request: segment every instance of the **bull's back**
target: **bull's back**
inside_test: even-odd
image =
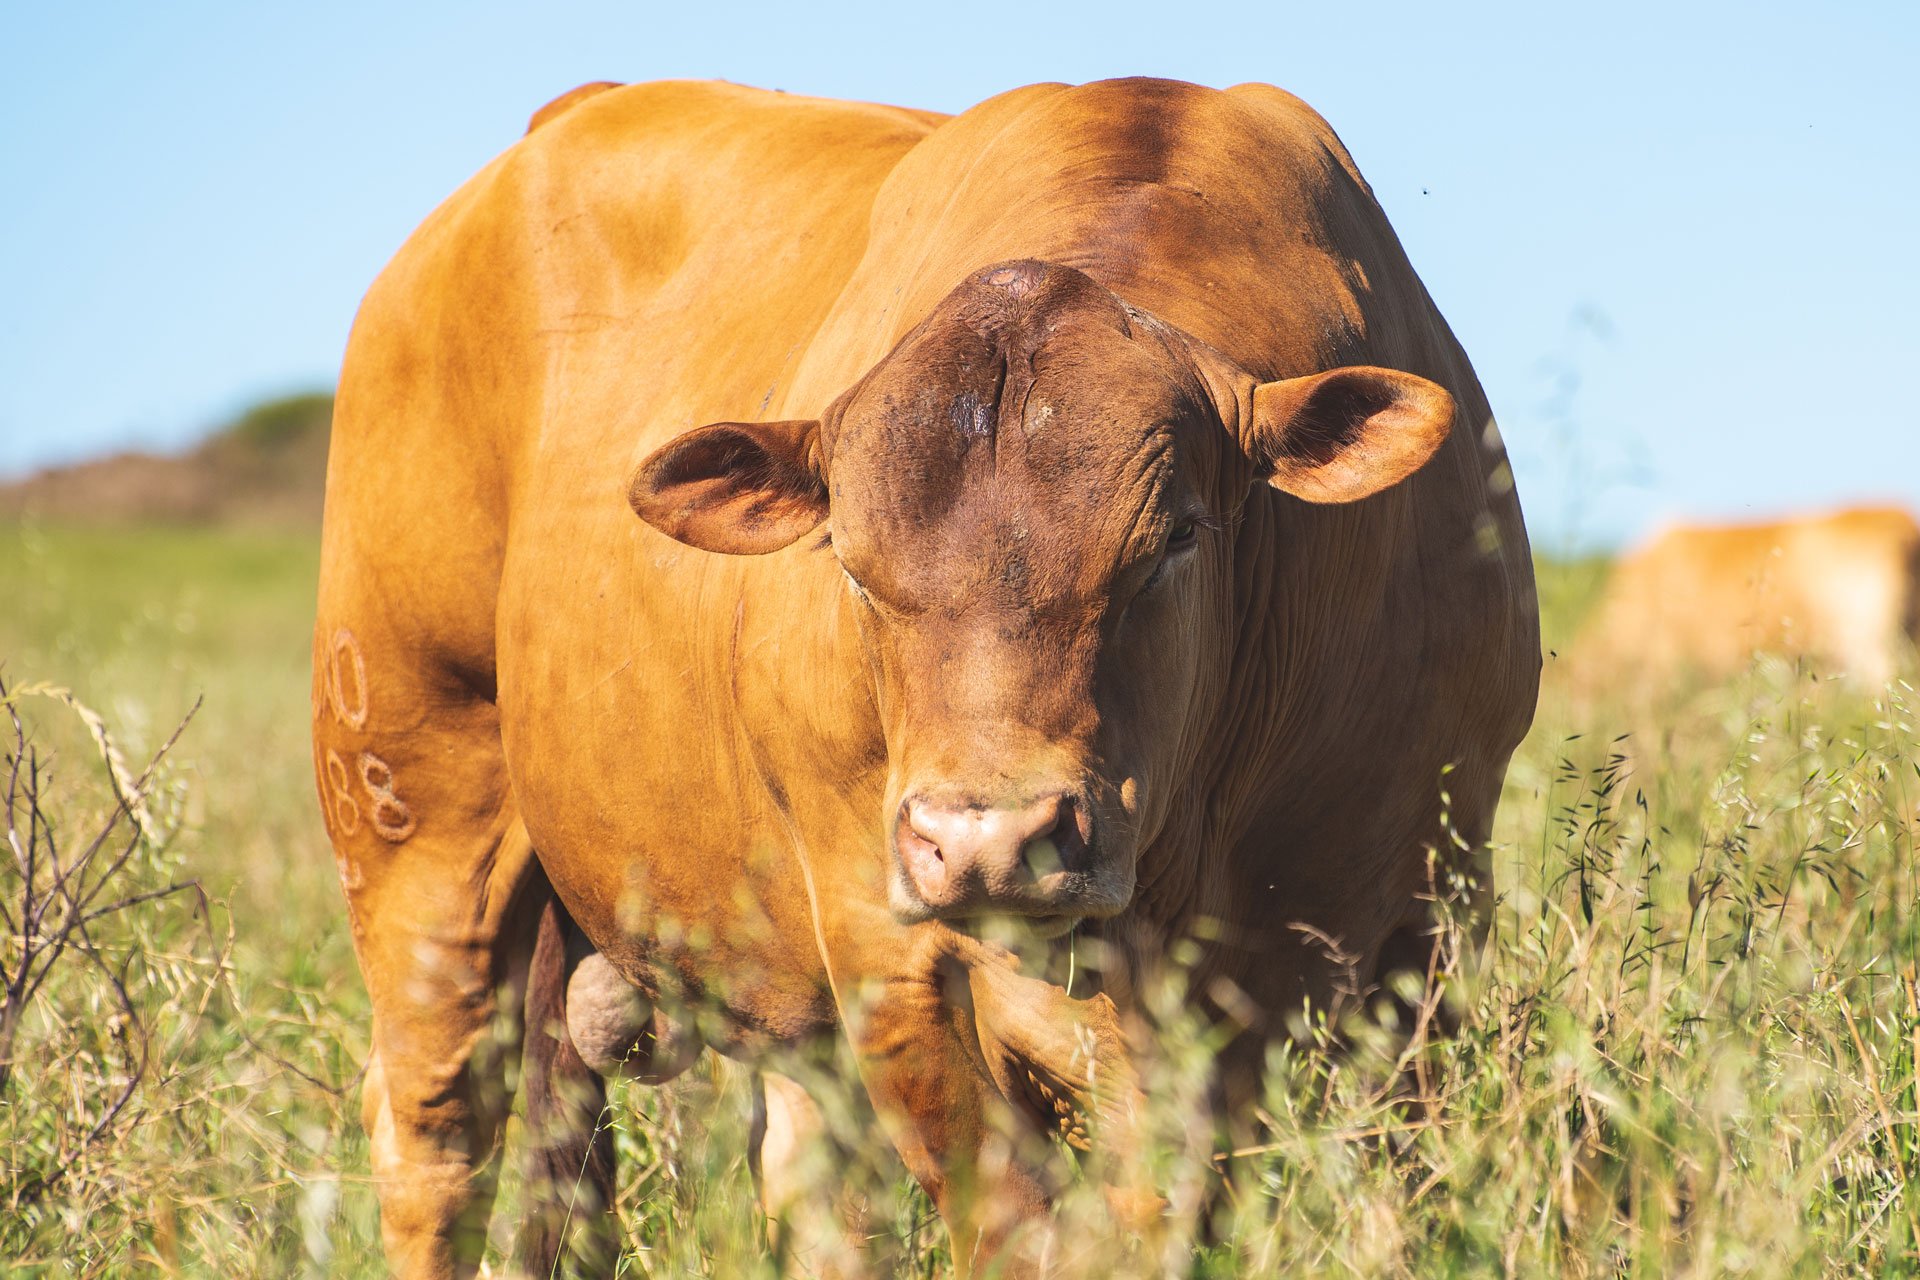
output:
[[[872,187],[938,117],[883,107],[819,101],[720,84],[661,83],[570,94],[543,110],[532,132],[479,173],[425,221],[374,284],[357,318],[341,377],[329,466],[322,600],[357,596],[377,577],[381,595],[414,611],[419,653],[490,686],[493,679],[497,596],[512,547],[523,557],[553,559],[540,545],[634,523],[619,495],[633,460],[675,433],[710,418],[760,416],[779,383],[782,360],[803,345],[863,242]]]

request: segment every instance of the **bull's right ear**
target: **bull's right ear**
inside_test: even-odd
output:
[[[701,549],[730,554],[764,554],[789,545],[823,522],[828,512],[827,491],[819,463],[819,422],[810,420],[757,423],[718,423],[686,432],[647,457],[636,470],[629,487],[629,503],[641,519],[676,540]]]

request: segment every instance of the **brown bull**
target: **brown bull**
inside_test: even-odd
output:
[[[1670,692],[1695,680],[1722,680],[1748,667],[1757,652],[1807,661],[1821,675],[1840,675],[1872,691],[1886,685],[1920,636],[1920,521],[1901,507],[1861,507],[1761,523],[1673,526],[1620,559],[1576,647],[1577,669],[1586,684],[1617,686],[1623,674],[1648,693]]]
[[[660,1079],[705,1045],[740,1057],[836,1031],[850,1038],[867,1092],[968,1259],[1047,1210],[1044,1170],[984,1156],[999,1113],[1045,1110],[1023,1091],[1126,1102],[1131,995],[1171,939],[1205,934],[1198,980],[1230,979],[1259,1013],[1238,1064],[1303,1001],[1425,957],[1427,850],[1486,840],[1507,759],[1531,718],[1538,672],[1537,620],[1526,538],[1483,392],[1346,152],[1322,119],[1285,92],[1138,80],[1014,90],[956,117],[693,83],[579,92],[429,218],[374,286],[357,321],[338,397],[316,641],[316,763],[375,1020],[366,1106],[390,1258],[409,1277],[463,1272],[505,1099],[490,1023],[531,984],[527,1107],[579,1173],[550,1077],[583,1057]],[[1018,918],[1030,939],[1100,934],[1110,957],[1103,994],[1072,996],[984,938],[984,917]],[[812,1104],[787,1084],[769,1090],[768,1148],[804,1142]],[[1343,978],[1317,936],[1358,960]]]

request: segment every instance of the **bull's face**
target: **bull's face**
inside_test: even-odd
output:
[[[1263,385],[1185,335],[1129,308],[1081,272],[1033,262],[992,267],[963,284],[817,422],[719,424],[687,433],[646,459],[634,478],[630,499],[642,519],[687,544],[727,553],[760,553],[787,546],[822,525],[858,617],[888,749],[889,781],[883,805],[892,910],[904,921],[1011,914],[1047,931],[1120,911],[1132,895],[1137,857],[1199,753],[1234,651],[1236,514],[1257,478],[1314,502],[1351,501],[1398,481],[1426,460],[1445,437],[1454,411],[1446,391],[1405,373],[1357,368]]]

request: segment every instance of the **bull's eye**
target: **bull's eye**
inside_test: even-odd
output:
[[[1181,558],[1197,544],[1200,519],[1191,519],[1178,522],[1169,529],[1161,554],[1150,574],[1137,590],[1137,594],[1144,595],[1162,581],[1170,564]]]

